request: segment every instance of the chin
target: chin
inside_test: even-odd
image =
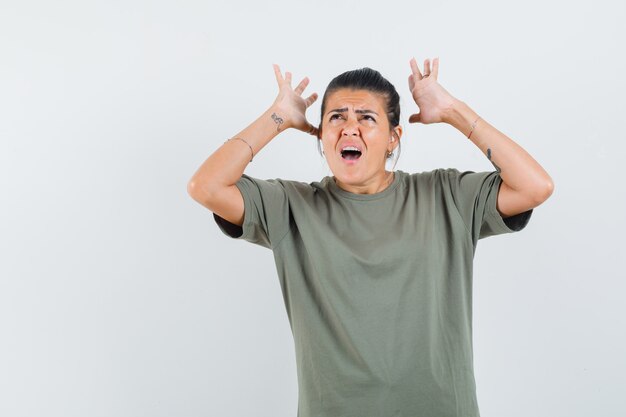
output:
[[[350,172],[346,172],[345,170],[339,169],[334,169],[336,170],[331,170],[335,178],[343,183],[347,184],[354,185],[362,183],[364,173],[360,171],[355,170]]]

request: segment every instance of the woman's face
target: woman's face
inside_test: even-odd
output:
[[[321,137],[324,153],[330,168],[337,180],[349,185],[364,185],[378,180],[381,176],[386,174],[385,167],[387,153],[395,148],[401,135],[401,127],[396,127],[393,141],[391,141],[392,134],[385,109],[385,98],[381,95],[365,90],[340,89],[328,96],[322,121]],[[358,153],[341,152],[347,145],[352,145],[362,152],[357,160]]]

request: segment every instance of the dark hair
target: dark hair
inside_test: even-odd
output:
[[[320,143],[323,119],[326,106],[327,97],[336,91],[342,89],[365,90],[382,95],[385,100],[385,108],[388,121],[391,129],[399,125],[400,117],[400,98],[394,86],[377,71],[368,67],[344,72],[332,79],[325,91],[322,101],[320,123],[318,129],[318,150],[321,156]],[[400,150],[400,140],[398,146]],[[399,152],[396,161],[399,157]]]

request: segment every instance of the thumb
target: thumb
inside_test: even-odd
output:
[[[318,128],[309,123],[308,126],[306,134],[307,133],[308,133],[312,135],[317,137],[318,135]]]
[[[409,123],[419,123],[421,118],[421,113],[415,113],[417,114],[412,114],[409,118]]]

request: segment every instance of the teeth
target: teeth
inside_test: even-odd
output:
[[[341,150],[344,151],[348,150],[359,151],[359,152],[361,151],[357,148],[353,146],[349,146],[345,147]]]

